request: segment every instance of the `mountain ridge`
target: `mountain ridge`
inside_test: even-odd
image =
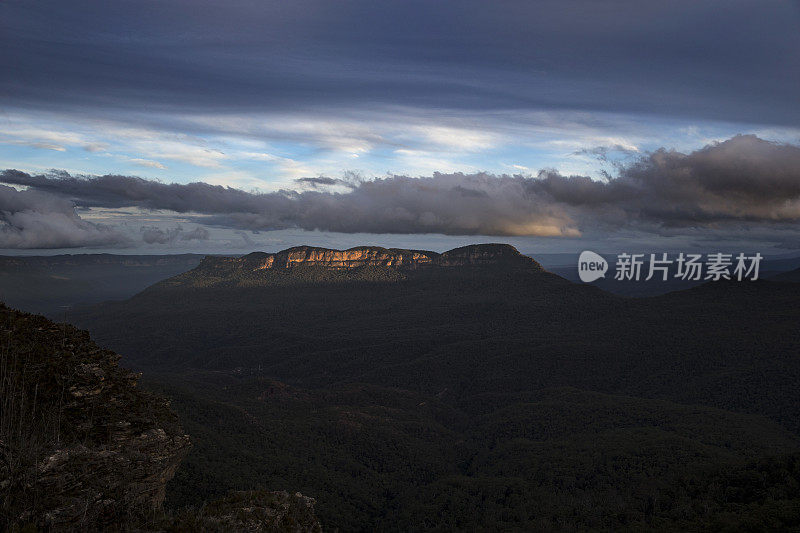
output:
[[[431,266],[447,267],[515,262],[532,265],[541,269],[541,265],[531,258],[523,255],[511,245],[496,243],[490,244],[475,244],[452,249],[442,253],[424,250],[393,248],[386,248],[375,246],[358,246],[343,250],[303,245],[289,248],[275,253],[255,252],[239,257],[206,256],[198,267],[208,269],[236,265],[254,270],[275,269],[286,269],[304,265],[321,266],[329,268],[354,268],[362,266],[388,266],[404,269],[416,269]]]
[[[97,254],[62,254],[46,256],[33,255],[29,256],[21,255],[0,255],[0,269],[27,268],[35,267],[48,269],[59,266],[75,266],[104,265],[111,264],[125,266],[141,266],[183,264],[193,264],[201,254],[188,253],[176,254],[121,254],[99,253]]]
[[[184,287],[237,286],[292,285],[300,283],[393,282],[428,273],[443,271],[471,272],[491,268],[506,271],[524,270],[533,273],[546,273],[543,267],[532,258],[522,254],[511,245],[495,243],[470,245],[439,253],[433,251],[361,246],[340,250],[309,246],[297,246],[274,253],[254,252],[240,257],[222,256],[207,256],[193,269],[153,285],[145,291]]]

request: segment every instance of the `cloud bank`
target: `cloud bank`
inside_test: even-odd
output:
[[[159,111],[210,109],[245,112],[360,106],[365,103],[410,106],[434,112],[439,109],[582,109],[658,113],[760,123],[797,125],[800,107],[796,94],[800,73],[798,22],[800,13],[795,2],[673,0],[665,2],[570,0],[509,0],[499,3],[471,0],[410,1],[404,0],[330,2],[326,0],[283,2],[161,0],[148,3],[146,18],[137,2],[41,0],[37,2],[2,2],[4,32],[0,32],[0,69],[15,75],[0,77],[0,101],[14,106],[73,108],[78,116],[90,109],[137,109],[157,103]]]
[[[20,191],[8,186],[0,185],[0,248],[63,248],[87,246],[111,246],[128,243],[128,238],[111,227],[86,221],[82,219],[76,214],[73,203],[66,199],[31,189]]]
[[[168,184],[130,176],[75,176],[62,172],[34,175],[14,170],[0,172],[0,182],[29,188],[21,193],[4,186],[3,193],[20,199],[2,205],[6,247],[46,247],[62,238],[63,230],[46,239],[48,225],[23,222],[16,213],[34,213],[42,222],[52,217],[69,217],[67,237],[81,230],[87,242],[111,238],[112,231],[80,220],[71,206],[117,208],[128,207],[175,211],[205,224],[244,230],[274,230],[292,228],[350,233],[370,233],[574,237],[587,231],[612,233],[621,229],[663,234],[699,229],[739,228],[796,225],[800,220],[800,146],[768,142],[753,135],[742,135],[687,153],[663,149],[639,157],[602,182],[583,176],[565,176],[553,171],[542,170],[538,175],[438,174],[422,178],[393,175],[372,180],[348,178],[345,193],[326,189],[341,184],[341,180],[322,177],[302,181],[312,190],[257,193],[204,183]],[[187,238],[204,238],[199,229],[187,233],[151,228],[141,230],[144,242],[155,243]]]
[[[163,229],[156,226],[142,226],[140,229],[143,241],[148,244],[169,244],[177,241],[208,240],[210,234],[208,230],[199,226],[190,231],[184,231],[183,227],[179,225],[175,227]]]

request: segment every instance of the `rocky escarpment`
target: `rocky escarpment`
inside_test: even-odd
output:
[[[227,497],[174,514],[160,510],[165,497],[165,489],[191,445],[188,436],[184,434],[166,400],[137,388],[138,376],[118,366],[119,356],[96,345],[87,332],[34,315],[15,311],[0,303],[0,530],[105,531],[223,531],[318,532],[322,530],[314,512],[314,500],[303,495],[257,490],[231,493]]]
[[[314,512],[315,500],[299,493],[291,494],[285,491],[235,491],[225,497],[206,504],[199,511],[185,513],[170,524],[170,528],[182,531],[199,531],[221,533],[245,531],[250,532],[321,533],[322,528]]]
[[[344,250],[338,250],[307,246],[294,247],[275,253],[256,252],[240,257],[206,257],[195,270],[212,274],[222,274],[235,271],[246,272],[253,272],[261,270],[285,270],[297,267],[308,266],[323,267],[329,269],[349,269],[368,266],[389,267],[399,270],[416,270],[439,267],[454,267],[516,264],[541,269],[541,266],[532,259],[519,253],[514,247],[506,244],[479,244],[457,248],[440,254],[432,251],[374,247],[357,247]]]
[[[540,264],[529,257],[521,254],[512,246],[505,244],[478,244],[458,248],[442,253],[430,251],[365,246],[339,250],[307,246],[294,247],[275,253],[256,252],[239,257],[208,256],[195,268],[185,273],[163,281],[147,289],[143,294],[178,288],[198,288],[239,286],[246,287],[294,284],[352,282],[394,282],[422,272],[451,269],[520,268],[535,272],[544,271]]]
[[[29,526],[40,529],[85,530],[126,527],[153,513],[163,503],[166,484],[173,476],[190,443],[164,399],[139,390],[136,385],[138,376],[118,366],[119,355],[94,345],[87,332],[34,315],[14,311],[0,304],[0,466],[0,529]]]

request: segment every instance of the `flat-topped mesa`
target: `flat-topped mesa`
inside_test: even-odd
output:
[[[300,266],[319,266],[336,270],[370,266],[391,267],[404,270],[414,270],[432,267],[453,267],[499,265],[523,265],[537,269],[542,269],[540,265],[532,259],[519,253],[513,246],[505,244],[478,244],[457,248],[440,254],[432,251],[364,246],[351,248],[346,250],[339,250],[308,246],[298,246],[275,253],[255,252],[238,258],[226,257],[206,257],[198,268],[210,272],[220,272],[235,270],[246,272],[252,272],[269,269],[286,270]]]
[[[491,244],[482,244],[470,245],[453,249],[443,253],[438,257],[436,262],[438,266],[450,267],[465,266],[500,265],[524,265],[538,269],[542,269],[541,265],[530,257],[523,255],[513,246],[506,244],[493,243]]]

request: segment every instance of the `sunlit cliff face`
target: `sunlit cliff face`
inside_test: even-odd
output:
[[[308,264],[324,266],[334,268],[344,268],[368,265],[379,266],[418,266],[432,263],[437,254],[413,251],[363,247],[346,250],[334,250],[305,247],[299,247],[283,251],[265,258],[259,269],[276,268],[288,268],[299,265]]]
[[[441,254],[430,251],[419,250],[389,249],[378,247],[358,247],[345,250],[337,250],[304,246],[292,248],[272,254],[257,252],[239,258],[221,257],[207,257],[199,268],[214,270],[239,270],[251,272],[270,269],[289,269],[301,266],[316,266],[334,269],[343,269],[367,266],[379,266],[413,270],[428,267],[446,267],[517,263],[538,267],[537,263],[530,258],[521,254],[512,246],[505,244],[479,244],[454,249]]]

